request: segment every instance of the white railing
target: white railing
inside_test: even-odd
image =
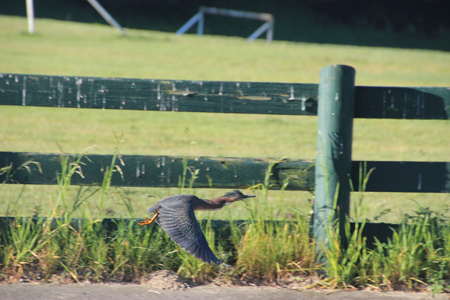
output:
[[[208,14],[225,16],[237,18],[243,18],[255,20],[259,20],[264,21],[264,24],[248,37],[248,41],[252,41],[257,38],[265,32],[266,32],[266,41],[271,42],[273,38],[274,22],[274,18],[272,14],[266,13],[262,13],[242,11],[210,7],[205,7],[201,6],[198,13],[196,14],[187,22],[176,32],[177,35],[181,35],[185,33],[193,26],[198,22],[197,33],[199,36],[203,35],[204,21],[204,15]]]

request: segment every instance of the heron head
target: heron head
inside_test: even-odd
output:
[[[245,195],[239,191],[237,190],[233,190],[233,191],[226,193],[223,197],[229,198],[227,200],[227,202],[233,202],[245,199],[247,198],[256,197],[256,195]]]

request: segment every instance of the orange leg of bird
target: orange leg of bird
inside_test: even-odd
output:
[[[153,217],[151,218],[153,219],[149,219],[145,217],[146,220],[145,221],[141,221],[138,223],[140,226],[147,225],[151,224],[156,218],[158,216],[159,212],[157,211],[156,211]]]

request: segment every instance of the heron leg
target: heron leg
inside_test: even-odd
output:
[[[140,226],[147,225],[151,224],[156,218],[158,216],[159,212],[157,210],[152,218],[153,219],[150,219],[146,217],[144,218],[147,220],[141,221],[138,223]]]

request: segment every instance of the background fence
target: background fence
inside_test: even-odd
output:
[[[405,192],[450,193],[450,162],[411,162],[351,161],[351,139],[353,118],[428,119],[448,120],[450,116],[450,88],[374,87],[354,86],[354,69],[347,66],[335,65],[322,68],[319,84],[190,81],[56,76],[12,74],[0,74],[0,105],[36,106],[64,108],[116,109],[191,112],[298,115],[319,115],[318,153],[316,161],[292,159],[279,159],[195,157],[121,155],[116,164],[120,165],[123,174],[115,173],[112,178],[112,185],[119,186],[152,187],[178,187],[185,163],[200,171],[192,187],[199,188],[243,188],[264,182],[267,169],[272,166],[269,189],[279,189],[288,181],[287,189],[294,190],[315,191],[315,232],[317,237],[324,238],[319,215],[327,216],[333,210],[332,203],[334,193],[339,192],[338,205],[344,214],[348,213],[350,186],[358,192],[361,173],[373,170],[365,190],[369,192]],[[20,152],[0,152],[0,168],[12,166],[11,173],[0,176],[0,181],[10,184],[56,184],[56,174],[60,169],[60,157],[67,154],[51,154]],[[112,155],[88,155],[89,159],[84,158],[83,174],[85,178],[73,178],[71,185],[101,185],[105,169],[111,162]],[[31,160],[41,164],[30,164],[26,170],[18,167]]]

